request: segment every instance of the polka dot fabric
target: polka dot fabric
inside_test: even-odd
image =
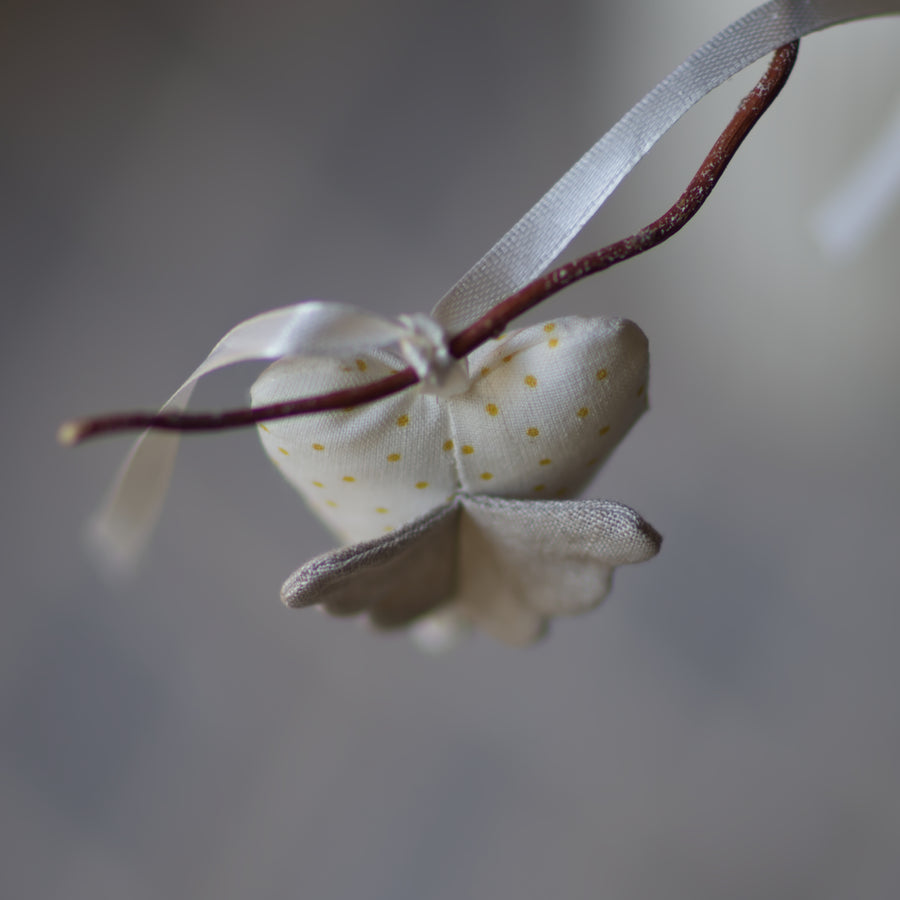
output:
[[[574,496],[588,483],[602,462],[647,407],[648,350],[646,337],[636,325],[624,319],[585,319],[572,317],[528,328],[483,346],[468,358],[472,382],[468,392],[448,402],[456,444],[457,475],[461,489],[468,493],[527,499],[555,499]]]
[[[434,397],[409,391],[363,406],[341,411],[269,422],[258,429],[265,450],[276,466],[338,538],[347,544],[385,534],[442,503],[458,488],[453,451],[444,448],[452,435],[446,406]],[[280,360],[268,368],[251,388],[253,406],[264,405],[293,397],[321,394],[383,378],[403,365],[386,353],[345,361],[317,358],[292,358]]]
[[[469,386],[465,392],[446,399],[412,390],[360,408],[269,422],[258,429],[266,453],[340,540],[349,543],[381,536],[443,504],[456,492],[537,500],[570,497],[580,491],[646,407],[649,358],[646,338],[638,327],[625,319],[568,317],[512,332],[479,348],[468,357]],[[251,390],[253,406],[332,391],[382,378],[404,365],[398,358],[381,351],[347,360],[302,357],[281,359],[265,371]]]

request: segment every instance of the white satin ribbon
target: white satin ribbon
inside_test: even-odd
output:
[[[408,320],[404,326],[344,305],[311,301],[264,314],[239,324],[218,343],[208,357],[163,407],[163,411],[185,409],[199,377],[233,363],[303,354],[343,355],[394,345],[407,347],[407,357],[433,392],[457,391],[459,372],[449,364],[443,334],[453,335],[533,279],[556,258],[651,147],[699,99],[743,68],[780,46],[813,31],[848,20],[900,12],[900,0],[773,0],[760,6],[716,35],[652,90],[598,141],[502,239],[468,272],[434,308],[432,325],[421,327],[421,320]],[[147,541],[160,511],[178,447],[177,434],[147,431],[136,443],[119,474],[104,507],[94,521],[92,531],[104,557],[119,568],[134,563]]]
[[[567,246],[633,168],[665,132],[701,98],[735,74],[773,50],[808,33],[849,20],[900,12],[900,0],[771,0],[727,27],[695,52],[621,118],[450,290],[433,309],[432,314],[452,336],[540,274]]]

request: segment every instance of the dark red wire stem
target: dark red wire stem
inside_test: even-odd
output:
[[[450,352],[456,358],[462,358],[491,337],[501,333],[510,321],[564,288],[590,275],[597,273],[655,247],[675,234],[697,213],[710,194],[747,135],[777,97],[788,78],[796,60],[799,40],[777,49],[765,74],[752,90],[741,102],[733,118],[719,137],[685,190],[672,207],[656,220],[635,234],[570,263],[558,267],[539,277],[514,294],[502,301],[488,313],[456,336],[449,343]]]
[[[733,118],[717,140],[688,186],[672,207],[659,218],[635,234],[588,255],[547,272],[504,300],[449,341],[449,350],[454,358],[462,358],[492,337],[499,335],[511,321],[569,285],[642,253],[666,240],[679,230],[696,214],[710,194],[745,138],[776,98],[789,77],[796,60],[799,40],[777,49],[764,75],[742,102]],[[380,380],[322,395],[253,408],[248,407],[213,413],[124,413],[69,421],[60,428],[58,436],[63,444],[75,444],[102,434],[149,428],[178,431],[204,431],[243,427],[278,418],[343,409],[371,402],[396,393],[417,383],[417,376],[411,367]]]

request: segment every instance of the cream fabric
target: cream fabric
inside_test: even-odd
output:
[[[648,352],[646,338],[637,326],[627,320],[569,317],[521,330],[482,346],[468,357],[469,388],[457,397],[437,398],[414,389],[364,407],[275,421],[259,426],[265,452],[335,534],[345,542],[364,540],[388,532],[436,507],[457,491],[517,498],[546,499],[575,495],[647,406]],[[268,368],[250,390],[254,407],[304,395],[324,393],[383,377],[401,362],[382,352],[344,360],[303,357],[280,360]]]
[[[632,509],[610,501],[521,501],[459,493],[429,513],[384,536],[326,553],[303,566],[283,585],[282,598],[291,608],[320,604],[333,615],[368,613],[374,625],[388,629],[412,624],[424,614],[433,613],[430,621],[419,621],[414,633],[429,648],[447,644],[453,635],[475,625],[499,640],[516,646],[530,643],[542,635],[550,617],[584,612],[596,607],[608,595],[614,566],[644,561],[658,553],[661,537]]]
[[[528,644],[542,635],[550,618],[590,611],[604,599],[611,586],[614,567],[644,561],[657,554],[662,539],[635,511],[614,502],[600,500],[532,502],[483,497],[462,497],[463,510],[459,546],[459,583],[455,607],[463,621],[471,622],[503,642],[516,645]]]
[[[337,616],[348,616],[367,612],[373,623],[383,628],[401,627],[450,600],[455,584],[460,505],[451,501],[387,535],[332,551],[312,560],[295,572],[282,587],[282,600],[290,607],[298,608],[320,604],[330,613]]]

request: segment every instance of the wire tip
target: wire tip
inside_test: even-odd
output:
[[[84,428],[82,423],[77,420],[69,420],[61,425],[58,429],[56,435],[57,442],[64,446],[73,446],[79,443],[82,439],[84,435]]]

